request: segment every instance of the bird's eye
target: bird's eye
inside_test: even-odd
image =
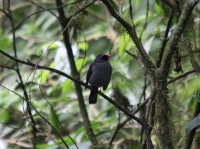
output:
[[[107,55],[103,55],[101,58],[101,59],[106,60],[110,59],[109,58]]]

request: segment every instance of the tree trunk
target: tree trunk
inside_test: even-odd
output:
[[[171,124],[171,110],[170,108],[168,99],[169,99],[168,95],[167,80],[167,75],[164,75],[160,72],[158,72],[152,82],[152,87],[154,87],[153,91],[154,91],[155,96],[154,101],[155,99],[155,115],[154,120],[155,118],[155,123],[156,133],[159,140],[161,144],[163,149],[173,149],[172,136],[172,128],[173,128]]]

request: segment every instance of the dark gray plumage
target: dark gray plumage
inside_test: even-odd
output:
[[[86,77],[86,81],[87,85],[89,81],[90,84],[92,88],[93,86],[93,90],[91,90],[89,97],[89,104],[95,104],[97,101],[98,87],[103,87],[103,91],[104,90],[107,88],[110,81],[111,80],[112,68],[108,60],[109,60],[110,55],[99,54],[95,59],[91,65],[90,66]]]

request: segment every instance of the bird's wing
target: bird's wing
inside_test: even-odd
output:
[[[92,75],[92,66],[94,65],[93,62],[90,66],[86,76],[86,84],[88,84],[90,76]]]
[[[105,74],[104,78],[103,90],[106,90],[110,82],[112,73],[112,66],[108,63],[106,64],[108,65],[104,66],[108,68],[105,70],[106,76]]]
[[[106,84],[103,85],[103,90],[106,90],[110,82],[110,77],[109,80]]]
[[[105,85],[104,87],[103,85],[103,90],[106,90],[108,86],[109,85]]]

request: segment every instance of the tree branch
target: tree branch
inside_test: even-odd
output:
[[[33,118],[30,106],[30,100],[27,93],[24,82],[23,82],[20,71],[18,66],[18,62],[16,61],[15,61],[16,68],[16,72],[20,81],[19,80],[19,84],[24,94],[24,97],[26,98],[24,98],[27,105],[27,109],[31,122],[35,125],[36,125],[35,120]],[[12,13],[10,9],[8,9],[8,13],[4,11],[3,11],[6,16],[7,16],[10,21],[12,30],[13,42],[13,46],[14,56],[17,60],[17,55],[16,40],[15,31],[14,22],[12,17]],[[36,128],[32,126],[33,134],[33,135],[36,140],[36,133],[37,129]],[[33,140],[33,144],[35,147],[35,140]]]
[[[42,66],[37,64],[31,63],[29,60],[28,62],[17,59],[1,50],[0,49],[0,53],[1,53],[10,59],[14,61],[17,61],[19,63],[34,67],[34,70],[36,66],[36,69],[41,69],[48,70],[52,72],[56,73],[65,77],[71,80],[77,84],[81,85],[90,89],[94,89],[93,88],[82,81],[81,81],[78,79],[76,79],[65,73],[56,69],[50,68],[51,67]],[[135,120],[136,121],[140,124],[143,125],[143,122],[141,120],[134,116],[126,110],[119,105],[113,100],[101,92],[99,92],[99,96],[100,95],[103,97],[111,103],[116,107],[123,112],[128,116]]]
[[[145,0],[147,1],[146,4],[147,6],[146,11],[145,22],[143,27],[141,33],[139,40],[141,41],[143,33],[147,26],[147,24],[149,13],[149,0]]]
[[[200,67],[198,63],[192,50],[192,47],[191,42],[188,35],[187,31],[186,31],[182,34],[184,34],[184,41],[187,51],[190,61],[197,75],[200,75]]]
[[[55,117],[59,124],[63,132],[67,133],[66,134],[69,138],[74,144],[77,148],[78,149],[78,147],[76,143],[72,138],[65,130],[59,120],[58,116],[56,114]],[[41,85],[40,83],[39,88],[41,93],[43,97],[48,104],[50,106],[53,111],[54,109],[53,107],[48,100],[46,98],[42,90]],[[49,126],[53,127],[54,131],[55,130],[59,137],[62,137],[56,129],[51,125]],[[63,141],[63,138],[60,139]],[[62,143],[67,144],[65,142]],[[46,118],[45,121],[47,121]]]
[[[113,142],[117,135],[117,134],[122,127],[123,129],[123,127],[127,122],[131,120],[131,117],[128,117],[128,118],[119,124],[118,124],[116,129],[111,137],[109,142],[109,146],[111,146]],[[138,111],[139,113],[139,110],[145,106],[148,101],[148,98],[146,101],[139,106],[138,107],[133,113],[132,115],[135,115]]]
[[[192,11],[197,3],[199,1],[193,0],[189,0],[191,1],[187,1],[184,5],[184,8],[179,19],[179,21],[171,38],[170,39],[169,44],[168,51],[162,62],[160,67],[162,72],[164,73],[162,74],[168,75],[169,69],[171,62],[172,57],[175,51],[176,50],[174,50],[177,45],[181,35],[183,33],[190,16],[192,12]]]
[[[152,61],[151,61],[142,44],[139,38],[138,37],[136,32],[134,26],[132,26],[128,23],[121,17],[119,16],[113,7],[109,0],[102,0],[102,1],[106,6],[109,11],[113,17],[119,21],[126,30],[132,39],[136,46],[138,50],[138,55],[143,65],[145,70],[147,70],[147,71],[150,75],[154,75],[155,66]]]
[[[185,145],[184,149],[191,149],[192,144],[194,137],[194,136],[196,132],[196,128],[198,127],[196,127],[192,130],[191,130],[185,141]],[[196,101],[196,105],[194,115],[193,113],[193,118],[197,117],[199,115],[200,111],[200,102],[198,101]],[[198,91],[197,95],[200,96],[200,91]]]
[[[65,146],[67,149],[70,149],[68,145],[67,145],[65,141],[61,135],[49,121],[43,116],[42,115],[41,113],[40,115],[40,111],[39,113],[35,107],[34,107],[32,103],[30,103],[31,106],[40,117],[52,128],[59,137],[60,138],[62,142]]]
[[[176,81],[177,80],[178,80],[186,76],[195,72],[195,70],[190,70],[192,71],[189,71],[171,80],[166,83],[170,84]]]
[[[171,24],[173,16],[173,13],[171,13],[169,19],[168,20],[167,27],[166,28],[164,37],[161,48],[160,47],[159,58],[157,62],[157,67],[161,67],[160,66],[163,56],[164,52],[168,39],[167,40],[168,36],[168,35]]]
[[[67,54],[68,57],[71,70],[71,73],[74,78],[80,79],[80,76],[77,70],[75,63],[73,54],[70,40],[68,30],[66,29],[66,25],[67,27],[69,21],[70,21],[72,16],[68,18],[65,15],[65,11],[64,13],[63,7],[60,7],[62,4],[61,0],[56,0],[56,4],[58,8],[59,6],[60,8],[56,9],[58,10],[60,26],[61,24],[63,31],[64,43],[66,48]],[[83,121],[87,134],[89,138],[93,145],[94,144],[98,144],[98,142],[94,133],[91,125],[89,119],[87,111],[85,105],[83,96],[82,91],[81,85],[78,83],[74,82],[74,84],[76,92],[79,105],[79,108],[82,115]],[[73,17],[75,15],[74,13]]]
[[[39,7],[43,9],[44,10],[40,10],[29,15],[18,24],[15,28],[16,31],[27,19],[28,19],[32,16],[42,12],[46,11],[50,12],[53,16],[57,18],[57,16],[52,13],[51,10],[54,10],[59,8],[66,7],[66,6],[75,4],[80,2],[84,0],[80,0],[78,1],[66,4],[62,4],[64,5],[58,7],[52,8],[47,9],[41,6],[39,6],[37,5]],[[29,0],[30,2],[36,5],[36,4],[37,3],[33,3],[35,2]],[[77,15],[79,13],[79,9],[76,13]]]

